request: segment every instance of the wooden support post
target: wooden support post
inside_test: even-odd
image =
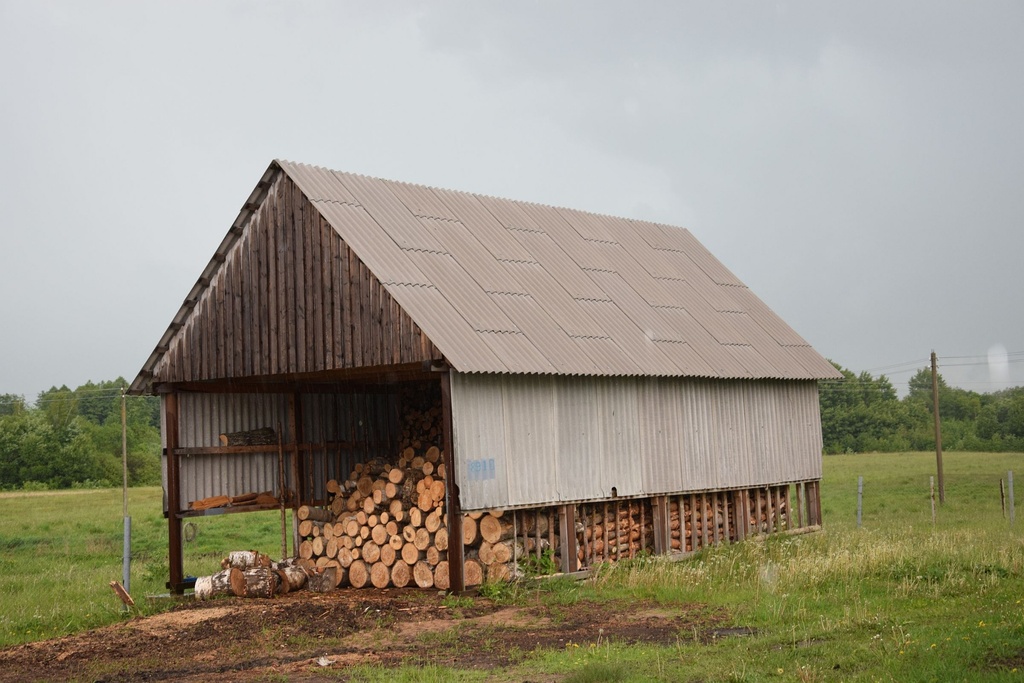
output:
[[[820,486],[820,481],[816,481],[814,487],[815,495],[814,493],[815,505],[815,517],[819,526],[822,522],[821,511]]]
[[[548,543],[553,552],[554,552],[557,546],[556,542],[555,521],[558,514],[556,508],[552,507],[547,508],[548,530]],[[575,533],[575,520],[569,528]]]
[[[166,430],[167,482],[167,515],[169,527],[169,581],[167,587],[173,593],[182,594],[184,590],[184,579],[182,533],[182,525],[180,517],[180,474],[176,452],[179,445],[179,426],[178,395],[173,392],[164,396],[163,404]]]
[[[767,516],[764,509],[764,504],[762,493],[762,488],[758,487],[755,492],[755,509],[754,513],[755,533],[758,534],[762,533],[762,515]]]
[[[534,531],[535,551],[535,555],[538,560],[542,557],[541,538],[540,509],[536,509],[533,511],[534,521]]]
[[[461,506],[455,461],[453,433],[450,371],[440,373],[442,408],[443,452],[447,483],[446,492],[446,508],[448,512],[448,524],[449,538],[453,540],[448,549],[449,575],[449,588],[454,593],[460,593],[465,590],[464,553]]]
[[[779,491],[777,486],[772,486],[767,489],[768,499],[768,504],[770,511],[770,520],[769,532],[774,533],[780,531],[780,519],[779,496]]]
[[[642,552],[646,551],[647,546],[646,525],[646,507],[644,499],[640,499],[638,502],[639,507],[640,525],[640,551]]]
[[[723,492],[721,497],[722,503],[723,525],[723,535],[724,539],[727,543],[732,541],[732,531],[730,521],[730,506],[729,502],[731,497],[730,492]]]
[[[654,552],[659,555],[672,555],[672,513],[669,506],[669,499],[665,496],[659,496],[654,499],[654,505],[650,507],[654,515]]]
[[[705,549],[708,545],[708,505],[706,492],[702,492],[700,495],[700,518],[702,522],[701,525],[701,547]]]
[[[608,516],[609,514],[607,501],[603,505],[603,523],[604,535],[603,558],[606,563],[609,559],[610,534],[609,529]]]
[[[795,484],[796,494],[796,502],[797,524],[798,527],[803,527],[803,497],[802,493],[804,486],[804,482],[798,482]]]
[[[734,491],[734,522],[737,540],[745,540],[746,536],[746,525],[744,515],[745,508],[743,503],[746,493],[741,489]]]
[[[575,506],[567,504],[558,507],[560,535],[560,549],[562,560],[561,571],[569,573],[578,571],[579,567],[577,542],[575,528],[576,524],[575,515]]]
[[[795,488],[795,485],[791,486],[787,485],[785,492],[785,501],[787,517],[786,516],[788,530],[792,530],[798,528],[793,518],[793,513],[792,506]]]

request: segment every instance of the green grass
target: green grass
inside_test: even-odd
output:
[[[79,490],[41,493],[0,493],[0,646],[54,637],[116,622],[131,614],[150,614],[170,606],[168,600],[147,600],[147,596],[165,594],[168,575],[167,546],[167,523],[162,514],[162,491],[156,487],[130,489],[129,513],[132,518],[132,568],[130,589],[137,606],[127,615],[108,584],[122,578],[123,535],[122,494],[120,489]],[[280,555],[280,514],[275,512],[211,516],[191,520],[197,532],[194,541],[184,544],[185,573],[195,575],[213,573],[228,550],[252,547]]]
[[[643,680],[762,681],[894,680],[898,681],[1021,680],[1024,667],[1024,518],[1011,528],[1000,507],[999,482],[1009,469],[1018,474],[1017,503],[1024,501],[1024,455],[950,453],[945,455],[946,497],[933,525],[927,478],[935,471],[934,454],[888,454],[825,457],[822,493],[824,531],[808,535],[771,537],[710,549],[679,562],[645,558],[602,570],[587,582],[560,581],[503,588],[493,596],[512,603],[538,598],[553,609],[591,600],[650,601],[667,607],[703,604],[709,612],[726,613],[730,626],[754,628],[755,635],[704,642],[681,630],[677,642],[667,646],[630,646],[604,641],[573,643],[565,648],[527,653],[507,672],[460,671],[442,667],[361,668],[345,670],[352,680],[492,680],[639,681]],[[121,513],[120,490],[0,496],[0,644],[5,645],[68,633],[125,618],[107,583],[121,576]],[[277,513],[214,516],[197,521],[197,539],[185,547],[186,573],[199,574],[214,571],[226,550],[253,546],[276,555],[281,540]],[[134,534],[133,595],[166,591],[166,523],[160,512],[160,489],[135,489],[131,500]],[[856,525],[857,476],[864,476],[864,524]],[[162,608],[140,599],[142,612]]]

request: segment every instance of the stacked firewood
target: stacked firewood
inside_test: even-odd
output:
[[[420,453],[432,446],[442,447],[443,432],[441,402],[440,392],[436,382],[429,386],[411,385],[399,392],[402,422],[399,428],[399,448],[403,451],[409,447]]]
[[[356,465],[346,482],[328,481],[327,489],[332,498],[330,510],[303,506],[298,509],[299,533],[304,538],[299,547],[299,564],[308,568],[334,568],[338,586],[346,583],[357,588],[417,585],[422,588],[448,588],[448,533],[444,502],[446,491],[445,474],[440,450],[434,445],[419,456],[410,445],[393,465],[377,459]]]
[[[615,503],[598,503],[578,506],[577,517],[583,527],[578,536],[579,547],[577,555],[582,566],[598,562],[632,558],[641,552],[651,550],[654,538],[653,521],[649,507],[642,501],[629,500]]]
[[[787,487],[770,487],[758,489],[751,489],[747,491],[750,529],[764,533],[770,533],[777,528],[781,529],[787,527],[789,514],[788,504],[789,500],[784,491]]]
[[[707,544],[713,544],[728,538],[729,528],[726,524],[726,498],[717,496],[686,495],[682,497],[682,510],[678,498],[673,498],[670,503],[670,522],[671,550],[675,552],[691,552],[700,548]]]
[[[522,556],[522,548],[516,546],[515,529],[512,513],[506,513],[501,510],[491,510],[484,512],[478,511],[465,514],[463,518],[463,530],[465,582],[467,587],[481,584],[485,580],[491,581],[510,580],[514,575],[514,562],[517,551]]]

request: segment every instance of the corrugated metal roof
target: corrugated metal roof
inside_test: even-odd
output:
[[[689,376],[715,378],[818,379],[839,377],[838,372],[683,228],[372,178],[286,161],[274,161],[244,207],[224,244],[229,246],[277,173],[283,170],[458,371],[553,374]],[[158,347],[131,389],[140,390],[160,355]],[[180,326],[188,312],[187,304],[174,322]],[[223,259],[214,259],[209,267],[215,269]],[[209,280],[206,271],[197,288]]]
[[[508,372],[604,375],[637,374],[702,377],[803,379],[836,377],[836,372],[685,229],[651,223],[328,171],[281,160],[278,165],[309,195],[328,221],[390,291],[397,284],[431,285],[433,291],[395,297],[458,371],[492,372],[498,357]],[[366,215],[350,222],[338,206],[360,207]],[[458,317],[464,324],[448,325]]]

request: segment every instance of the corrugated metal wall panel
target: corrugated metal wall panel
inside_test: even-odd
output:
[[[684,440],[684,425],[680,386],[678,382],[664,381],[658,378],[644,378],[638,385],[639,450],[640,454],[639,466],[641,474],[643,493],[651,494],[682,490],[686,484],[683,477],[682,456],[681,447]]]
[[[276,431],[279,420],[283,425],[284,441],[290,440],[286,424],[287,404],[284,396],[265,394],[227,394],[181,393],[179,397],[179,447],[194,448],[220,446],[219,434],[272,426]],[[201,455],[186,455],[179,458],[181,482],[180,508],[187,509],[189,502],[216,495],[238,495],[250,492],[276,491],[278,487],[278,455],[267,453],[241,456],[233,454]],[[166,492],[166,462],[164,462],[164,487]]]
[[[397,447],[395,397],[390,393],[324,394],[301,395],[302,442],[313,445],[302,452],[304,490],[323,493],[328,479],[347,479],[356,462],[364,462],[374,457],[394,458]],[[179,445],[182,449],[220,446],[219,434],[269,427],[277,430],[280,424],[283,443],[290,444],[293,440],[288,423],[288,397],[280,394],[229,394],[179,393]],[[249,492],[278,491],[278,452],[266,453],[184,455],[179,458],[181,477],[181,509],[187,508],[189,502],[216,495],[238,495]],[[293,489],[290,449],[285,448],[285,485]],[[167,489],[166,460],[162,459],[162,473],[165,493]],[[162,434],[166,435],[166,415],[161,411]]]
[[[594,389],[596,383],[593,378],[564,377],[555,384],[554,409],[557,433],[557,446],[555,453],[557,476],[557,490],[560,500],[575,500],[593,497],[595,484],[600,484],[599,465],[595,468],[595,459],[604,462],[603,453],[612,458],[603,445],[601,425],[601,403],[595,399]]]
[[[493,418],[503,419],[505,438],[505,461],[509,504],[514,505],[526,502],[559,500],[558,489],[558,473],[555,454],[558,447],[556,415],[556,386],[559,378],[551,376],[506,376],[502,386],[504,415]]]
[[[478,509],[490,507],[504,507],[508,505],[508,482],[506,471],[503,390],[503,375],[478,375],[467,384],[464,374],[452,373],[452,402],[460,406],[460,410],[453,412],[453,427],[456,459],[456,470],[461,488],[461,503],[464,509]]]
[[[633,378],[625,379],[453,374],[453,421],[463,508],[467,510],[610,498],[613,485],[619,497],[746,487],[821,478],[821,443],[817,388],[814,382],[689,380],[670,378]],[[503,464],[491,479],[468,478],[469,464],[490,459]]]
[[[303,442],[312,446],[303,453],[303,470],[306,474],[305,489],[323,496],[329,479],[343,481],[348,478],[357,462],[365,462],[377,456],[392,461],[396,456],[395,398],[389,393],[347,393],[341,394],[317,393],[302,395]]]
[[[602,433],[603,452],[591,453],[588,460],[590,471],[600,485],[598,497],[610,497],[613,486],[619,496],[639,495],[643,493],[641,470],[636,465],[640,456],[639,443],[639,411],[638,386],[641,381],[635,378],[626,378],[611,382],[592,377],[590,381],[592,396],[596,396],[600,403],[600,421],[598,427]]]

